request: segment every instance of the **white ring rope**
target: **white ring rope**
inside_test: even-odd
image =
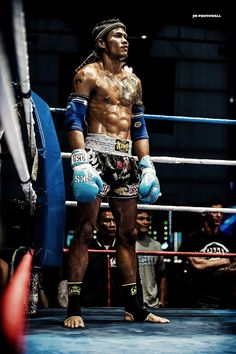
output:
[[[151,157],[151,160],[154,162],[162,163],[175,164],[190,164],[209,165],[217,165],[232,166],[236,166],[236,160],[227,160],[207,159],[187,158],[161,156],[159,157]]]
[[[12,108],[16,105],[13,89],[12,89],[10,76],[9,67],[1,36],[0,37],[0,104],[0,116],[2,127],[4,130],[7,143],[17,171],[20,179],[23,184],[24,188],[23,190],[25,194],[26,199],[31,203],[36,201],[36,195],[32,187],[26,159],[23,144],[19,121],[18,120],[16,111]]]
[[[35,159],[33,167],[34,174],[34,179],[36,179],[37,169],[37,155],[36,157],[37,150],[34,129],[33,109],[31,100],[30,95],[31,88],[30,87],[30,81],[29,64],[25,25],[25,18],[21,0],[13,0],[13,21],[14,37],[16,49],[16,56],[19,73],[19,78],[22,92],[23,96],[23,103],[28,134],[31,157]]]
[[[187,158],[171,157],[164,156],[161,156],[157,157],[151,157],[151,160],[156,163],[159,162],[159,163],[176,164],[191,164],[210,165],[219,165],[232,166],[236,166],[236,160],[226,160],[206,159]],[[62,152],[60,157],[68,159],[71,157],[71,153]],[[134,159],[137,159],[136,155]]]
[[[236,208],[218,208],[202,207],[182,206],[162,205],[156,205],[138,204],[138,209],[141,210],[146,210],[173,211],[177,211],[184,212],[182,211],[191,212],[196,212],[200,213],[215,212],[225,213],[236,214]],[[78,202],[74,201],[66,201],[66,206],[76,207]],[[108,208],[110,204],[106,203],[101,203],[101,207],[104,208]]]

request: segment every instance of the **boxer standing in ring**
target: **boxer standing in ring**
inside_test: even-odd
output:
[[[118,19],[112,19],[98,23],[95,27],[92,34],[95,42],[95,50],[76,71],[73,83],[73,91],[69,98],[66,114],[65,123],[72,151],[71,164],[73,171],[72,186],[74,197],[77,202],[77,224],[69,252],[68,267],[68,302],[67,318],[64,322],[64,326],[68,328],[84,328],[84,322],[81,316],[80,296],[83,280],[88,264],[88,245],[95,227],[98,213],[102,198],[107,198],[117,226],[117,262],[123,291],[125,308],[124,320],[145,322],[166,323],[170,321],[150,313],[142,307],[137,297],[135,239],[136,241],[136,215],[138,198],[141,203],[154,203],[160,195],[160,188],[155,169],[149,155],[149,140],[143,115],[144,111],[142,100],[142,92],[141,83],[137,76],[126,67],[124,62],[128,54],[128,43],[125,25]],[[132,156],[132,143],[139,161],[138,165]]]

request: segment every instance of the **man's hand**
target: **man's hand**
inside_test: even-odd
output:
[[[155,202],[161,194],[160,191],[160,184],[158,178],[157,179],[155,168],[148,154],[141,159],[139,163],[139,167],[141,170],[141,179],[139,187],[139,199],[141,203],[151,204]]]
[[[73,169],[73,178],[72,183],[73,193],[75,200],[82,203],[86,203],[93,202],[96,198],[97,194],[102,191],[103,185],[102,179],[94,168],[89,163],[89,159],[87,154],[85,150],[81,149],[73,150],[71,157],[71,165]]]

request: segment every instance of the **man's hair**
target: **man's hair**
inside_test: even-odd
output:
[[[98,213],[97,220],[97,224],[99,224],[101,220],[104,213],[107,212],[111,212],[111,209],[109,208],[100,208]]]
[[[96,24],[92,32],[92,39],[94,40],[95,44],[95,49],[76,70],[77,73],[82,67],[86,65],[97,61],[100,59],[102,50],[97,46],[97,43],[99,39],[105,39],[107,34],[112,30],[116,28],[120,27],[126,30],[126,28],[124,24],[117,18],[111,18],[113,19],[104,20]]]
[[[212,207],[212,205],[217,205],[221,204],[223,207],[223,203],[221,199],[216,196],[211,196],[207,198],[204,204],[207,207]]]
[[[92,32],[92,38],[94,41],[96,43],[98,39],[104,38],[106,34],[108,34],[112,29],[120,27],[124,28],[126,31],[126,28],[124,24],[117,18],[111,18],[113,19],[104,20],[96,24]]]

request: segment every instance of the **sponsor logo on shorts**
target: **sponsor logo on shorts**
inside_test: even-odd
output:
[[[110,186],[104,183],[103,184],[103,188],[101,192],[100,193],[100,194],[105,196],[106,195],[107,195],[111,188],[110,187]]]
[[[123,175],[118,175],[116,172],[115,174],[114,172],[113,177],[115,181],[121,180],[125,181],[123,180],[128,180],[130,177],[130,173],[127,173]]]
[[[128,153],[129,151],[129,141],[124,140],[116,139],[115,150],[118,151]]]
[[[120,196],[121,197],[128,197],[137,196],[138,194],[138,189],[137,185],[129,185],[127,186],[120,186],[119,188],[115,188],[114,190],[116,195]]]
[[[138,193],[138,186],[135,184],[131,185],[128,186],[129,191],[129,195],[132,196],[133,195],[137,195]]]

